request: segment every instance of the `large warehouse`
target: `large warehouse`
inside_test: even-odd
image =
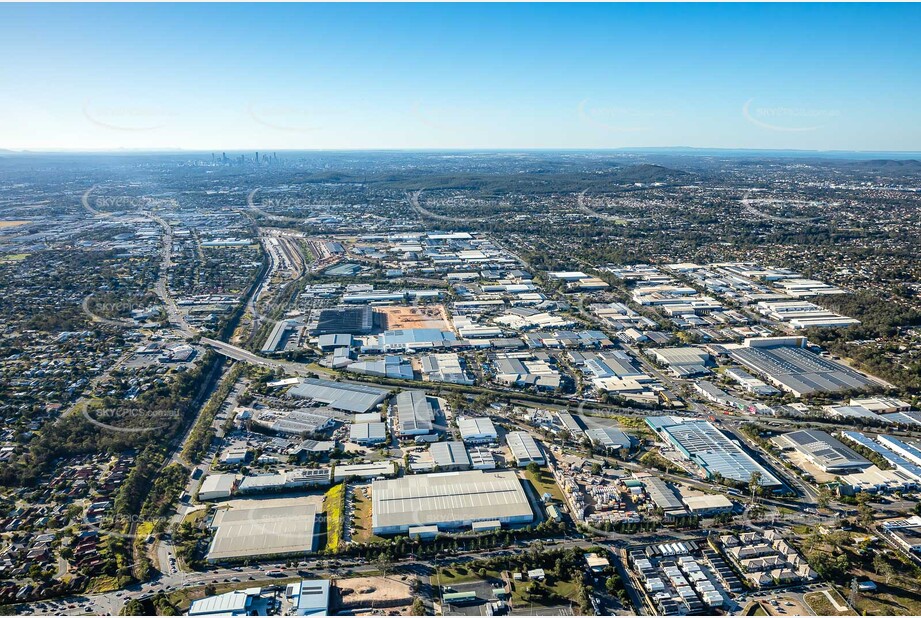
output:
[[[375,480],[372,484],[372,526],[374,534],[400,534],[418,526],[436,526],[443,531],[472,526],[473,522],[494,521],[509,525],[532,523],[534,516],[528,498],[515,472],[473,471],[440,473],[408,476],[390,480]]]
[[[592,428],[585,431],[586,436],[595,444],[609,450],[629,450],[633,443],[631,437],[619,429],[608,427]]]
[[[846,473],[864,469],[870,467],[872,463],[824,431],[812,430],[803,430],[787,433],[777,437],[776,441],[783,447],[793,449],[800,453],[821,470],[828,473]]]
[[[647,417],[646,422],[660,437],[671,445],[686,458],[704,470],[709,478],[719,475],[726,479],[747,483],[751,480],[752,473],[756,472],[760,474],[762,487],[776,487],[783,485],[777,478],[745,452],[737,443],[729,438],[709,422],[679,417],[664,416],[662,417]]]
[[[545,458],[537,442],[529,433],[522,431],[509,432],[506,436],[506,440],[518,467],[526,467],[532,462],[543,466],[546,462]]]
[[[855,370],[798,346],[787,343],[787,338],[778,338],[775,344],[769,337],[761,341],[749,338],[744,346],[726,346],[734,360],[763,376],[772,384],[798,397],[819,393],[832,393],[851,390],[862,390],[875,386],[873,381]]]
[[[311,335],[334,334],[369,334],[373,328],[373,314],[372,309],[369,305],[356,308],[352,307],[330,308],[320,309],[314,313],[308,327],[308,331]]]
[[[230,559],[242,559],[252,557],[276,557],[305,554],[314,551],[315,525],[317,507],[314,503],[301,499],[246,500],[234,504],[231,508],[217,510],[211,525],[216,530],[207,555],[208,562]]]
[[[708,367],[712,364],[710,355],[706,350],[692,347],[676,347],[674,348],[659,348],[647,350],[647,354],[651,356],[658,362],[668,367],[678,377],[689,377],[711,373]]]
[[[395,401],[397,418],[396,427],[396,433],[402,437],[423,435],[431,433],[434,429],[435,411],[432,401],[423,391],[403,391],[398,394]]]
[[[362,385],[344,383],[321,379],[303,378],[298,385],[291,388],[287,393],[289,397],[305,399],[322,402],[332,408],[343,411],[358,413],[366,413],[385,400],[389,393],[388,390]]]
[[[463,442],[471,444],[496,442],[498,439],[497,431],[491,419],[484,417],[461,417],[457,419],[457,423]]]

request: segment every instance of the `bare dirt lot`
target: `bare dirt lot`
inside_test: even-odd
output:
[[[343,607],[357,610],[386,607],[391,611],[398,611],[402,614],[401,608],[408,611],[413,599],[408,579],[404,582],[399,575],[389,575],[385,577],[364,577],[341,579],[337,581],[337,586],[341,594],[341,603]]]
[[[376,308],[375,311],[382,316],[382,325],[389,330],[424,328],[437,328],[443,330],[450,330],[444,306],[439,304],[415,307],[403,306],[388,306]]]
[[[809,609],[795,597],[778,595],[775,599],[779,602],[777,606],[772,605],[769,601],[763,602],[762,605],[770,615],[779,616],[807,616],[814,613]]]

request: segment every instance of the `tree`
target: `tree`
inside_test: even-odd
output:
[[[386,578],[388,573],[392,567],[392,561],[389,555],[385,552],[381,552],[374,561],[374,566],[380,573],[382,578]]]
[[[875,519],[875,513],[869,503],[871,497],[866,492],[862,492],[857,495],[858,509],[858,519],[862,526],[869,528],[873,523]]]
[[[756,495],[760,495],[762,488],[761,482],[762,476],[760,471],[755,470],[751,473],[749,481],[749,488],[753,502]]]
[[[136,599],[129,599],[119,615],[128,616],[143,616],[147,614],[147,612],[141,602]]]
[[[890,580],[896,573],[896,572],[891,563],[880,553],[876,553],[872,562],[872,566],[875,573],[885,578],[885,582],[888,586]]]
[[[526,468],[529,473],[539,478],[540,472],[541,472],[540,467],[536,462],[530,462]]]
[[[612,595],[616,594],[621,587],[621,582],[619,578],[613,575],[607,579],[605,583],[605,588],[608,593]]]
[[[417,596],[413,601],[410,612],[411,616],[422,616],[426,615],[425,606],[421,598]]]
[[[828,507],[830,500],[830,492],[828,488],[822,485],[819,489],[817,497],[817,506],[820,508],[824,508]]]

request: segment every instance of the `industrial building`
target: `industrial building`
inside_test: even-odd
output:
[[[240,475],[232,474],[210,474],[204,478],[197,495],[199,501],[203,502],[228,498],[233,494],[241,477]]]
[[[229,617],[259,615],[267,615],[270,598],[261,597],[261,587],[254,587],[241,590],[235,590],[223,594],[210,596],[192,601],[187,616],[212,616]]]
[[[423,378],[430,381],[469,385],[474,384],[474,379],[467,373],[460,357],[455,353],[444,353],[440,354],[429,354],[421,358],[421,369]]]
[[[776,442],[783,448],[792,448],[798,452],[824,472],[840,474],[861,470],[870,467],[872,463],[824,431],[812,430],[802,430],[784,434],[776,438]]]
[[[288,391],[287,395],[293,398],[308,399],[321,402],[335,409],[349,412],[362,413],[368,412],[385,400],[389,393],[388,390],[363,385],[342,383],[329,380],[309,378],[301,378],[299,384],[293,387]]]
[[[843,316],[807,301],[799,300],[775,300],[773,301],[761,301],[756,304],[757,311],[773,320],[787,323],[795,329],[800,329],[820,327],[843,327],[861,324],[859,320]]]
[[[850,405],[859,405],[877,414],[890,413],[907,412],[911,410],[911,404],[901,400],[891,397],[878,396],[868,398],[856,399],[852,398],[849,402]]]
[[[663,480],[657,477],[651,476],[646,476],[641,479],[649,498],[656,508],[662,511],[664,517],[668,519],[687,515],[688,512],[676,491]]]
[[[303,580],[286,585],[285,596],[292,606],[287,614],[295,616],[327,616],[330,612],[330,581],[323,579]]]
[[[906,475],[916,482],[921,482],[921,466],[910,459],[905,457],[888,447],[893,444],[894,437],[886,436],[877,436],[878,443],[860,432],[852,431],[845,431],[840,434],[847,440],[871,450],[881,456],[898,471]],[[881,438],[888,438],[887,443],[881,443]]]
[[[476,522],[496,520],[505,525],[531,524],[534,517],[528,498],[515,472],[487,472],[476,470],[406,476],[398,479],[372,481],[372,526],[374,534],[401,534],[419,526],[436,526],[441,530],[452,530],[471,526]]]
[[[607,450],[624,451],[628,451],[632,445],[632,441],[631,437],[619,429],[607,427],[586,430],[585,435],[595,444]]]
[[[535,439],[528,433],[524,431],[509,432],[506,436],[506,440],[517,466],[524,467],[533,462],[539,465],[545,465],[546,461],[542,451]]]
[[[333,474],[334,474],[333,481],[338,482],[354,477],[364,479],[380,477],[387,477],[395,475],[398,467],[394,461],[379,461],[374,463],[336,465]]]
[[[444,471],[469,469],[471,466],[471,461],[463,442],[459,441],[433,442],[430,447],[430,452],[435,469]]]
[[[476,470],[486,470],[495,469],[497,466],[495,458],[493,454],[489,449],[482,447],[472,447],[468,452],[471,462],[471,467]]]
[[[461,417],[457,419],[457,423],[463,442],[470,444],[480,444],[498,442],[498,433],[491,419],[484,417]]]
[[[828,416],[836,418],[864,419],[869,421],[884,422],[884,420],[868,409],[861,405],[830,405],[823,406],[823,410]]]
[[[307,327],[308,332],[312,335],[335,334],[369,334],[373,329],[374,324],[372,307],[368,305],[360,307],[325,308],[314,312]]]
[[[760,484],[765,487],[778,487],[783,484],[764,467],[758,463],[737,444],[709,422],[700,420],[666,416],[664,417],[646,417],[647,425],[686,458],[701,468],[710,479],[717,475],[723,478],[747,484],[755,472],[760,473]]]
[[[250,417],[254,426],[262,427],[272,432],[284,434],[304,435],[322,432],[333,427],[335,423],[335,419],[328,409],[316,408],[306,408],[294,410],[283,410],[267,409],[253,410]]]
[[[431,399],[422,391],[402,391],[395,397],[396,417],[396,433],[401,437],[410,437],[433,433],[436,412]]]
[[[261,348],[262,354],[267,354],[284,351],[293,336],[296,336],[302,325],[298,320],[283,320],[276,323],[268,338]]]
[[[327,468],[302,468],[286,472],[282,471],[277,473],[259,474],[244,477],[237,488],[240,494],[300,489],[331,484],[331,470]]]
[[[867,389],[875,386],[875,382],[858,372],[842,364],[816,354],[800,346],[803,338],[766,338],[762,339],[747,339],[742,346],[726,346],[730,355],[735,361],[762,376],[773,385],[798,397],[815,394]]]
[[[448,347],[454,345],[457,339],[456,335],[450,331],[445,331],[435,328],[418,328],[414,329],[389,330],[378,335],[376,343],[369,342],[367,347],[386,352],[404,351]]]
[[[387,441],[386,428],[386,423],[377,421],[368,423],[353,423],[350,428],[350,435],[349,440],[354,443],[361,445],[371,445],[383,443]]]
[[[573,415],[567,412],[560,411],[556,415],[560,425],[565,431],[570,433],[575,439],[579,439],[583,435],[584,430],[579,420]]]
[[[876,438],[882,445],[905,458],[916,465],[921,466],[921,450],[916,444],[904,441],[889,435],[881,435]]]
[[[904,551],[913,554],[921,554],[921,516],[915,515],[911,517],[891,520],[882,523],[880,527],[887,538]]]
[[[771,396],[779,394],[779,390],[757,378],[740,368],[734,367],[730,367],[725,370],[724,375],[737,383],[744,389],[754,395],[767,396]]]
[[[349,334],[327,334],[319,336],[317,344],[320,350],[323,351],[335,350],[337,348],[350,348],[355,346],[355,340],[353,336]]]
[[[734,505],[727,497],[721,494],[701,494],[703,495],[686,496],[682,496],[682,501],[692,515],[707,517],[732,512]]]
[[[679,347],[675,348],[659,348],[647,350],[647,354],[651,356],[658,362],[666,366],[678,377],[686,378],[710,373],[711,360],[710,355],[706,350],[690,347]]]
[[[209,563],[227,559],[242,559],[254,557],[278,557],[305,554],[314,551],[316,513],[318,508],[312,502],[302,501],[295,503],[290,499],[252,501],[245,504],[235,504],[232,508],[217,510],[211,524],[215,531],[207,556]]]
[[[918,480],[896,469],[883,470],[874,465],[861,471],[837,476],[841,493],[852,495],[862,492],[873,493],[890,493],[900,491],[909,491],[915,489],[918,484]]]
[[[584,366],[596,379],[614,377],[624,378],[629,377],[642,377],[646,374],[637,366],[633,358],[625,352],[611,351],[600,352],[594,355],[584,357]],[[578,360],[581,354],[570,352],[574,360]]]
[[[395,379],[414,380],[414,373],[411,364],[406,358],[394,355],[388,355],[379,359],[359,361],[349,364],[346,368],[347,371],[360,374]]]
[[[551,390],[559,388],[561,383],[561,377],[558,371],[546,360],[530,353],[514,354],[497,354],[493,360],[496,380],[507,384],[525,387],[532,386],[540,390]]]

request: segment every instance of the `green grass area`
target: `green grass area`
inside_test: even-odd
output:
[[[803,596],[804,600],[817,615],[824,616],[851,615],[853,612],[847,608],[848,606],[845,600],[833,589],[828,592],[841,607],[845,607],[844,611],[839,611],[829,599],[824,591],[809,593]]]
[[[512,593],[511,600],[512,606],[520,610],[526,607],[550,607],[560,604],[552,601],[545,604],[544,600],[539,596],[531,596],[528,591],[531,582],[515,582],[514,589]],[[571,581],[555,581],[547,587],[551,593],[556,595],[562,599],[574,600],[577,596],[579,589],[579,583]]]
[[[21,253],[19,254],[11,254],[0,256],[0,262],[16,262],[25,260],[31,254]]]
[[[326,493],[324,499],[323,508],[326,515],[327,529],[327,538],[326,547],[327,551],[335,552],[339,550],[342,542],[342,535],[344,528],[344,513],[345,483],[340,483],[330,488]]]
[[[485,578],[480,576],[477,571],[462,567],[442,568],[437,577],[432,578],[432,583],[437,585],[446,586],[450,586],[456,584],[490,580],[492,581],[501,580],[501,574],[497,571],[488,570],[485,574]]]
[[[188,523],[193,527],[197,526],[209,513],[209,508],[202,508],[188,513],[182,518],[182,523]]]
[[[620,415],[612,417],[622,426],[630,429],[651,431],[645,421],[645,417],[636,417]]]
[[[549,493],[557,502],[564,502],[564,497],[561,490],[556,483],[551,473],[546,468],[541,468],[539,474],[533,474],[529,471],[525,471],[526,478],[531,482],[539,497],[543,496],[544,493]]]
[[[90,581],[87,591],[94,593],[105,593],[117,591],[125,586],[131,581],[130,577],[124,577],[103,575],[95,577]]]
[[[921,590],[918,585],[918,581],[907,577],[894,577],[888,585],[882,581],[877,581],[877,590],[873,592],[859,592],[857,597],[856,608],[861,615],[893,615],[916,616],[921,615]]]

